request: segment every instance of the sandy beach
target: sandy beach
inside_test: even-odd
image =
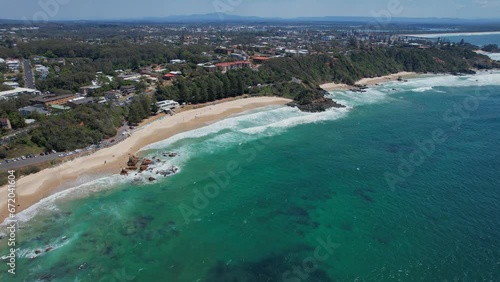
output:
[[[111,147],[100,150],[88,156],[82,157],[19,179],[16,184],[16,196],[17,214],[48,196],[60,191],[63,184],[77,180],[81,175],[110,174],[119,174],[121,169],[125,167],[130,155],[135,153],[147,145],[164,140],[179,133],[199,128],[232,115],[246,111],[270,105],[284,105],[292,100],[275,97],[256,97],[234,100],[222,103],[207,105],[200,108],[183,111],[173,116],[166,116],[160,119],[155,119],[134,131],[131,137]],[[1,223],[7,216],[7,201],[0,201],[0,213]],[[7,199],[7,186],[2,186],[0,190],[0,199]]]
[[[358,81],[355,84],[359,86],[370,86],[385,82],[398,80],[399,78],[404,79],[412,78],[418,75],[414,72],[400,72],[398,73],[392,74],[380,77],[369,78],[365,78]],[[345,84],[331,83],[327,83],[319,86],[326,91],[337,91],[350,90],[358,87]]]

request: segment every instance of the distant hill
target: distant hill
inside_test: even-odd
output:
[[[54,22],[117,22],[140,23],[219,23],[223,22],[232,23],[297,23],[301,22],[305,23],[309,22],[314,23],[376,23],[378,20],[374,17],[349,17],[341,16],[309,17],[285,18],[273,17],[243,16],[220,13],[210,13],[206,14],[182,15],[176,15],[164,17],[150,17],[130,19],[102,19],[86,20],[82,21],[78,20],[54,20]],[[471,19],[449,18],[413,18],[395,17],[390,20],[390,24],[500,24],[500,19]],[[0,19],[0,24],[22,23],[22,21],[10,20],[4,20]],[[383,18],[379,22],[385,23]]]

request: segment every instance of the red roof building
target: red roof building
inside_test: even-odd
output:
[[[224,73],[230,70],[236,69],[249,68],[251,67],[251,62],[249,61],[238,61],[236,62],[227,62],[216,64],[217,69]]]
[[[261,56],[257,56],[252,58],[253,62],[257,64],[261,64],[266,61],[270,59],[269,57]]]

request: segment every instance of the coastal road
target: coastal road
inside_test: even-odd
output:
[[[45,162],[53,160],[58,158],[59,153],[57,154],[52,154],[41,156],[39,155],[35,158],[26,158],[25,160],[21,160],[14,162],[7,163],[3,162],[0,165],[0,171],[6,171],[32,165],[36,165]]]
[[[35,89],[35,80],[33,72],[31,65],[31,63],[29,59],[24,59],[23,63],[24,67],[24,72],[25,86],[26,88]]]
[[[41,156],[39,155],[35,158],[27,158],[24,160],[18,160],[20,161],[5,163],[3,160],[0,165],[0,171],[6,171],[14,169],[18,169],[24,167],[33,165],[37,165],[45,162],[60,158],[59,155],[62,154],[66,155],[69,152],[58,152],[58,153]],[[104,148],[112,146],[128,138],[130,136],[127,132],[131,131],[127,125],[123,125],[123,126],[119,128],[116,136],[108,139],[101,142],[99,148]],[[72,158],[81,156],[89,151],[85,148],[79,153],[73,153],[71,156]]]

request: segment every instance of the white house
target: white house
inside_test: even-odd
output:
[[[17,88],[13,90],[4,91],[0,92],[0,99],[7,99],[15,97],[22,94],[30,94],[39,95],[42,93],[39,91],[34,89],[22,88]]]
[[[160,110],[158,111],[167,111],[171,110],[180,106],[178,102],[171,100],[163,100],[165,101],[160,101],[156,103]]]
[[[45,66],[38,64],[36,65],[35,66],[35,71],[41,75],[42,79],[46,78],[48,76],[49,72],[49,68]]]
[[[12,71],[19,70],[21,67],[20,60],[16,59],[7,59],[5,62],[9,68],[9,69],[14,70]]]

